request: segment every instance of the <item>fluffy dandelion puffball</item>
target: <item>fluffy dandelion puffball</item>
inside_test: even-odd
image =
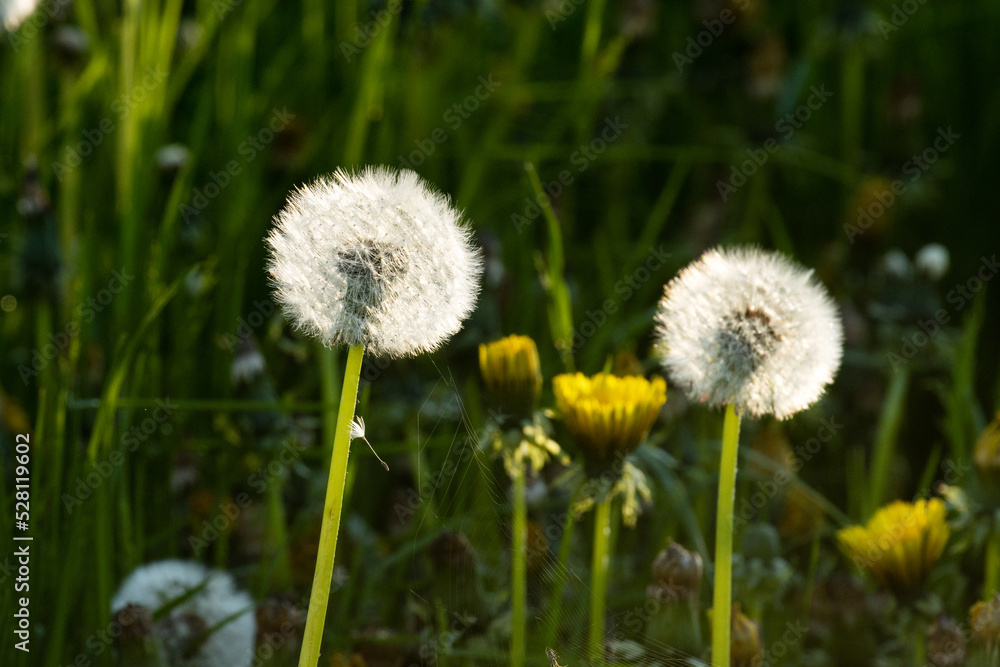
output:
[[[276,226],[268,238],[271,253],[269,268],[279,302],[298,328],[328,344],[363,345],[375,355],[406,356],[432,351],[456,332],[475,306],[482,268],[481,254],[471,243],[470,232],[448,198],[432,189],[412,171],[396,171],[386,168],[368,168],[354,175],[341,171],[292,192],[285,207],[275,218]]]
[[[691,399],[717,406],[733,404],[739,412],[759,416],[770,414],[782,420],[814,403],[834,377],[841,362],[843,332],[835,304],[811,273],[779,254],[752,248],[741,248],[730,250],[712,249],[682,271],[666,288],[657,313],[657,348],[665,368]]]
[[[248,667],[254,656],[256,625],[252,598],[237,589],[231,577],[225,572],[210,570],[196,562],[166,560],[143,566],[135,570],[121,585],[112,601],[112,614],[132,604],[148,608],[156,619],[158,611],[165,609],[170,611],[155,620],[154,635],[161,657],[171,666],[196,667],[214,667],[218,665],[233,667]]]

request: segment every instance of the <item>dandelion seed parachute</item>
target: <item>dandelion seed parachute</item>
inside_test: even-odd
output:
[[[167,614],[155,622],[154,635],[168,664],[182,667],[249,666],[253,658],[256,627],[252,598],[237,589],[230,575],[222,571],[210,570],[195,561],[165,560],[137,568],[122,584],[112,600],[112,614],[131,604],[141,605],[154,612],[190,594]],[[211,632],[203,642],[202,634]]]
[[[407,356],[432,351],[457,331],[475,306],[482,269],[481,253],[472,245],[469,231],[447,197],[433,190],[412,171],[397,172],[386,168],[368,168],[354,175],[341,171],[301,188],[290,196],[285,208],[276,216],[276,226],[267,240],[271,251],[269,271],[276,288],[277,299],[298,328],[330,345],[363,345],[372,355]]]
[[[657,350],[669,375],[694,400],[717,406],[734,404],[738,412],[760,417],[769,413],[782,420],[814,403],[834,377],[841,362],[843,333],[835,304],[811,273],[779,254],[751,248],[709,250],[667,285],[657,313]]]

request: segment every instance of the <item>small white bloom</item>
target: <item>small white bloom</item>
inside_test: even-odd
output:
[[[166,560],[143,566],[135,570],[121,585],[112,601],[112,614],[131,604],[142,605],[155,614],[160,609],[185,596],[191,594],[154,623],[154,634],[165,662],[172,667],[214,667],[218,665],[245,667],[250,665],[254,656],[256,625],[253,602],[249,595],[237,589],[230,575],[221,571],[208,569],[200,563],[176,560]]]
[[[950,255],[948,249],[940,244],[932,243],[924,246],[917,252],[914,262],[916,270],[924,275],[932,282],[936,282],[942,278],[947,272],[950,266]]]
[[[387,472],[389,469],[388,465],[380,458],[366,437],[366,428],[364,420],[361,416],[356,416],[355,419],[350,422],[350,436],[351,440],[362,438]]]
[[[913,266],[906,254],[900,248],[893,248],[886,252],[881,261],[881,267],[885,274],[893,278],[901,280],[909,280],[913,275]]]
[[[0,0],[0,25],[8,32],[15,32],[19,27],[36,9],[41,2],[38,0]]]
[[[387,168],[368,168],[354,175],[339,171],[330,178],[323,178],[291,194],[285,207],[275,218],[276,226],[268,238],[271,252],[269,267],[279,302],[298,328],[328,344],[363,345],[375,355],[404,356],[433,351],[458,330],[475,305],[482,268],[481,254],[471,243],[469,231],[447,197],[431,189],[413,171],[396,172]]]
[[[733,403],[739,411],[758,417],[769,413],[782,420],[814,403],[839,369],[842,351],[842,328],[834,303],[809,270],[805,270],[779,254],[751,248],[727,250],[712,249],[682,271],[666,288],[657,313],[657,350],[670,376],[694,400],[720,406]]]

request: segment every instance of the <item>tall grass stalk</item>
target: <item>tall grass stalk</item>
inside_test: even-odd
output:
[[[878,507],[886,501],[892,463],[896,448],[896,442],[902,421],[909,379],[909,368],[904,364],[901,368],[892,372],[877,428],[876,434],[867,501],[863,510],[866,517],[871,515]]]

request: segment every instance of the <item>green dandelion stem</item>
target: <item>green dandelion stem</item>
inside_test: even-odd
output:
[[[353,418],[364,351],[363,344],[349,347],[335,433],[331,466],[326,495],[316,566],[299,663],[299,667],[317,667],[330,592],[339,527],[342,510],[350,444],[350,423]]]
[[[736,413],[734,404],[727,404],[724,422],[719,478],[719,486],[716,527],[716,542],[712,623],[712,665],[726,666],[730,665],[730,642],[732,579],[733,523],[740,418]]]
[[[526,605],[526,541],[527,525],[525,464],[522,460],[513,480],[513,537],[512,574],[512,610],[513,622],[511,638],[512,663],[513,667],[523,667],[525,663],[525,627]]]
[[[610,513],[612,500],[610,492],[606,498],[597,504],[595,512],[591,583],[589,650],[590,661],[594,664],[603,664],[604,624],[604,615],[609,559]]]

